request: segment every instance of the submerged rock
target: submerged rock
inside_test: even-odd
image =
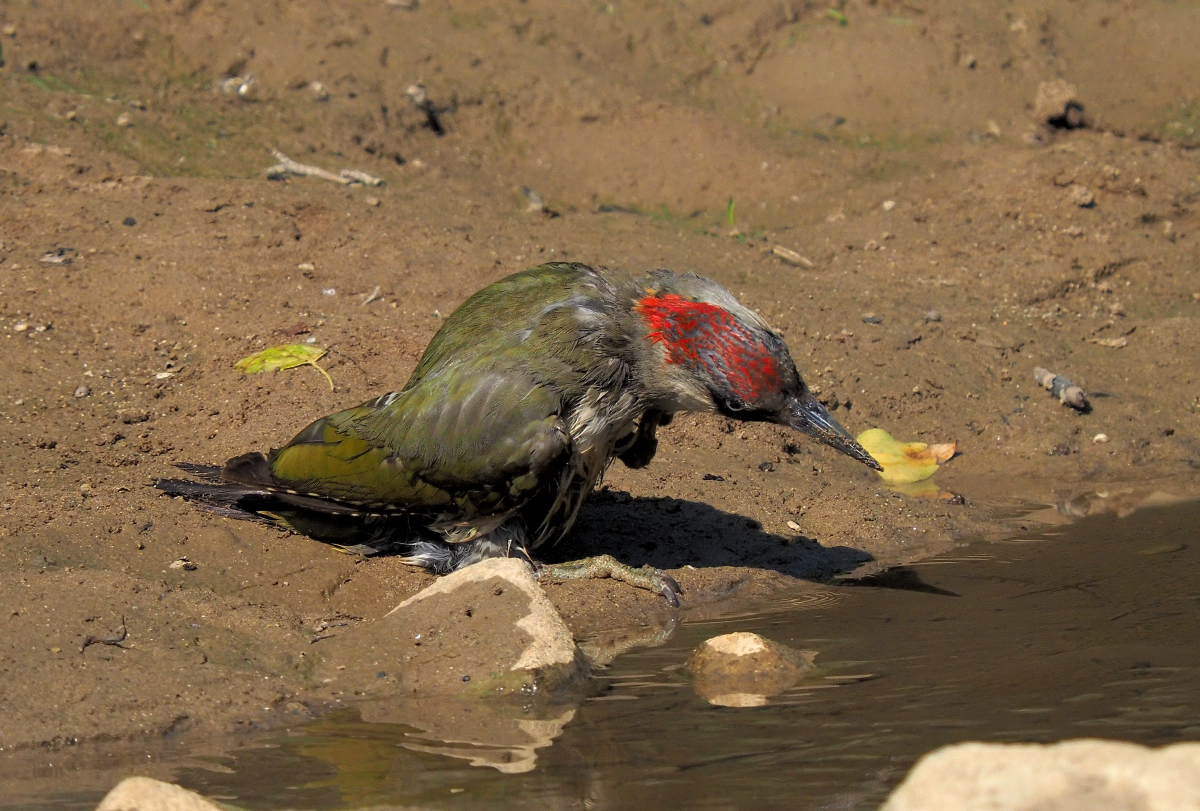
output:
[[[329,640],[318,672],[345,695],[378,696],[399,693],[425,695],[504,695],[558,692],[581,683],[589,669],[566,625],[542,591],[525,562],[515,559],[489,559],[442,577],[380,619]]]
[[[694,688],[701,697],[715,705],[741,707],[760,706],[766,703],[768,697],[781,693],[794,685],[813,668],[815,653],[793,649],[750,632],[737,632],[708,639],[693,652],[686,665]]]
[[[1098,811],[1200,811],[1200,743],[1181,743],[1157,750],[1126,742],[1095,740],[1071,740],[1049,745],[964,743],[941,748],[923,757],[887,801],[880,811],[930,811],[953,808],[957,811],[1070,811],[1089,808]]]
[[[176,785],[144,777],[128,777],[123,780],[106,795],[97,807],[96,811],[230,811],[231,806],[217,804],[198,794]]]

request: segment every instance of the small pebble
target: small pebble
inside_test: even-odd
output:
[[[151,414],[147,411],[136,409],[123,409],[118,412],[118,418],[122,424],[130,425],[146,422],[150,419]]]
[[[15,37],[18,31],[17,27],[15,23],[8,23],[3,26],[2,32],[4,36]]]
[[[1070,188],[1070,196],[1073,203],[1082,208],[1092,208],[1095,204],[1095,197],[1093,192],[1088,188],[1084,186],[1076,184],[1072,184]]]
[[[896,206],[896,202],[893,200],[884,200],[881,205],[882,209],[886,212],[892,211]]]
[[[132,117],[127,113],[121,113],[116,120],[116,126],[124,128],[132,127],[133,125]]]
[[[257,98],[258,86],[257,80],[253,75],[247,74],[237,87],[237,96],[244,101],[252,101]]]
[[[297,269],[303,272],[315,270],[315,265],[310,262],[305,262],[297,265]]]
[[[1107,443],[1110,439],[1108,435],[1104,433],[1097,433],[1092,439],[1093,443],[1100,444]]]
[[[873,313],[867,313],[861,319],[863,323],[877,325],[883,322],[882,318]]]
[[[792,520],[788,520],[786,524],[788,528],[794,531],[799,531],[801,528],[799,524]]]
[[[328,101],[331,96],[330,92],[324,84],[318,81],[312,81],[309,86],[311,92],[314,100],[321,102]]]
[[[930,310],[925,313],[924,318],[925,322],[942,322],[942,316],[938,310]]]
[[[80,385],[73,391],[73,397],[77,399],[86,397],[91,394],[91,388],[85,385]]]
[[[381,201],[378,197],[372,196],[367,196],[364,201],[368,206],[377,207],[381,205]]]
[[[328,297],[333,297],[337,295],[336,288],[331,287],[322,289],[322,294]]]
[[[123,225],[127,227],[132,227],[137,224],[137,220],[133,217],[126,217],[123,221]]]

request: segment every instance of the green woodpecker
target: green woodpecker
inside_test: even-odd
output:
[[[155,486],[227,516],[264,520],[327,542],[403,553],[407,560],[441,575],[488,557],[522,555],[569,532],[584,501],[614,458],[635,469],[647,466],[657,450],[656,430],[678,412],[713,412],[736,420],[772,422],[799,430],[875,469],[876,462],[830,415],[802,381],[782,339],[759,317],[713,280],[661,269],[642,275],[572,263],[552,263],[514,274],[476,293],[444,321],[404,388],[312,422],[281,449],[233,457],[222,467],[181,465],[200,481],[160,479]],[[676,605],[678,586],[669,577],[650,569],[633,569],[605,557],[537,569],[553,579],[608,575],[659,592]]]

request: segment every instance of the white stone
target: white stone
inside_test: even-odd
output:
[[[228,811],[200,795],[173,784],[146,777],[128,777],[123,780],[106,795],[97,807],[95,811]]]
[[[749,632],[736,632],[707,639],[703,644],[715,652],[733,656],[743,656],[766,651],[767,647],[763,638],[756,634]]]
[[[1084,739],[1048,744],[991,744],[972,742],[945,747],[923,757],[888,799],[880,811],[1074,811],[1200,811],[1200,743],[1180,743],[1157,750],[1126,742]]]
[[[798,651],[750,632],[736,632],[710,638],[697,647],[686,664],[694,689],[702,698],[716,705],[735,707],[753,707],[766,705],[768,696],[778,695],[793,686],[811,669],[815,653]]]
[[[440,578],[377,620],[366,622],[324,641],[314,677],[331,679],[330,686],[342,694],[384,699],[401,695],[408,699],[436,696],[514,696],[536,690],[539,695],[568,695],[582,685],[588,674],[588,662],[576,646],[569,629],[544,594],[525,560],[500,558],[482,561]]]
[[[499,577],[521,590],[528,599],[528,612],[516,625],[533,639],[509,670],[535,670],[556,665],[571,665],[576,659],[576,648],[573,636],[533,576],[527,563],[517,558],[490,558],[441,577],[430,586],[404,601],[387,615],[387,617],[434,595],[449,593],[465,585]]]

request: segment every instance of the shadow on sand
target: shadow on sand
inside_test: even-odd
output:
[[[538,549],[538,557],[549,562],[570,560],[606,553],[632,566],[647,565],[664,570],[690,565],[698,568],[732,566],[766,569],[797,578],[822,582],[852,571],[874,559],[862,550],[843,546],[827,547],[804,535],[782,536],[765,532],[757,520],[723,511],[704,503],[671,498],[633,497],[621,491],[603,490],[594,494],[585,504],[575,528],[562,543]]]

